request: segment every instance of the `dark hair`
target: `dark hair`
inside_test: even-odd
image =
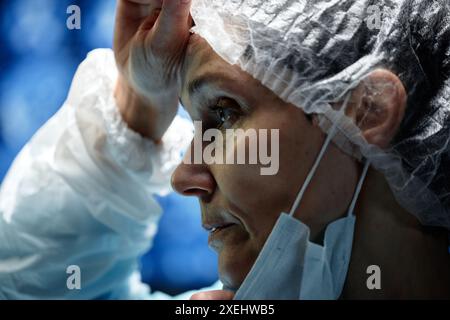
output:
[[[411,177],[419,178],[423,186],[429,189],[437,198],[433,200],[440,203],[446,213],[445,217],[432,214],[437,205],[430,203],[429,212],[424,209],[419,215],[419,219],[426,223],[450,227],[450,50],[450,0],[414,0],[398,1],[384,0],[380,1],[372,0],[365,8],[375,4],[389,12],[389,8],[398,9],[400,3],[399,14],[393,17],[383,17],[390,20],[390,26],[386,34],[381,34],[379,30],[369,28],[366,22],[368,12],[357,9],[353,11],[361,15],[361,22],[353,32],[353,36],[338,42],[327,51],[326,46],[329,41],[323,34],[313,51],[321,53],[319,57],[327,67],[323,69],[323,73],[315,76],[319,78],[328,78],[344,70],[366,55],[383,53],[384,57],[379,66],[390,70],[400,78],[408,94],[406,113],[399,130],[392,143],[392,152],[398,154],[404,168]],[[361,4],[357,1],[342,1],[340,10],[350,10]],[[327,19],[335,19],[331,11],[329,17],[321,17],[325,23]]]
[[[385,62],[401,79],[408,93],[407,110],[399,131],[393,142],[395,150],[400,153],[404,162],[403,167],[419,178],[437,197],[449,216],[450,208],[450,58],[450,8],[448,0],[412,0],[404,2],[401,15],[395,25],[396,33],[386,41],[384,50],[392,53],[390,60]]]
[[[430,190],[437,197],[433,201],[439,202],[446,214],[439,216],[432,213],[437,205],[430,203],[429,211],[423,210],[418,217],[425,223],[450,227],[450,63],[450,0],[417,0],[395,1],[387,0],[377,1],[373,0],[366,8],[371,5],[385,8],[388,13],[390,8],[398,8],[400,2],[399,14],[393,17],[389,17],[391,25],[387,33],[382,35],[379,30],[370,30],[367,23],[361,23],[349,43],[343,43],[341,50],[348,53],[330,62],[334,67],[329,69],[330,74],[339,72],[375,50],[379,53],[384,53],[384,59],[380,62],[380,66],[390,70],[398,76],[404,85],[408,95],[406,113],[398,132],[392,143],[392,152],[400,155],[402,166],[408,173],[421,181],[422,185]],[[347,1],[352,6],[356,1]]]
[[[259,32],[252,34],[252,42],[245,52],[244,61],[257,60],[259,69],[276,70],[292,70],[297,76],[292,86],[295,91],[302,86],[302,81],[314,84],[340,75],[335,91],[333,85],[312,92],[311,96],[305,95],[309,102],[321,100],[335,101],[336,91],[350,87],[356,80],[352,74],[355,66],[359,68],[364,61],[369,61],[371,69],[378,67],[389,69],[400,78],[408,94],[407,109],[399,130],[391,145],[390,154],[401,161],[402,172],[394,172],[390,184],[399,202],[410,209],[423,223],[450,227],[450,17],[450,0],[344,0],[320,6],[320,0],[305,1],[305,8],[300,20],[304,23],[292,25],[296,29],[285,34],[267,27],[255,25],[249,28]],[[378,29],[369,27],[368,18],[372,6],[387,12],[382,18],[385,25]],[[417,204],[417,193],[422,193],[421,188],[428,188],[429,196],[422,196],[420,205],[407,206],[408,201]],[[421,183],[410,184],[413,178]],[[400,197],[396,191],[406,191]],[[272,44],[266,39],[273,39]]]

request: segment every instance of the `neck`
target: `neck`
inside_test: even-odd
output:
[[[356,227],[351,261],[342,298],[385,299],[435,298],[450,298],[450,256],[448,252],[448,231],[438,228],[427,228],[421,225],[413,215],[402,208],[395,199],[384,177],[375,170],[370,169],[355,212],[356,216]],[[372,265],[378,265],[381,272],[381,290],[368,290],[367,285],[367,279],[372,275],[367,273],[367,268]]]

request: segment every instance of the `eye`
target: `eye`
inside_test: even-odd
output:
[[[219,107],[214,107],[214,109],[213,109],[216,113],[217,118],[218,118],[221,125],[222,125],[231,120],[234,115],[234,111],[230,110],[231,109],[226,109]]]
[[[219,129],[232,127],[234,123],[238,120],[241,115],[240,107],[238,103],[232,99],[226,98],[220,98],[214,105],[209,108],[212,120],[214,127]]]

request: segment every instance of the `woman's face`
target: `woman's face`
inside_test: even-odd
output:
[[[249,164],[181,164],[171,178],[174,189],[184,195],[197,196],[201,206],[203,226],[210,232],[209,245],[218,253],[220,278],[228,288],[238,288],[251,268],[281,212],[289,211],[325,140],[325,135],[299,108],[284,102],[248,74],[222,60],[201,37],[193,35],[188,46],[182,76],[181,100],[193,120],[202,122],[203,130],[214,128],[224,131],[230,129],[272,129],[279,129],[279,141],[268,141],[267,150],[272,150],[272,143],[279,143],[279,171],[274,175],[261,175],[261,165]],[[357,176],[357,169],[354,161],[331,145],[303,199],[296,216],[311,227],[312,238],[317,236],[329,222],[343,215],[351,199]],[[236,142],[235,149],[247,140]]]

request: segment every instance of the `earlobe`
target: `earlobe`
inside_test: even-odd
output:
[[[353,103],[353,110],[352,115],[356,123],[361,130],[366,141],[383,149],[388,147],[395,136],[399,128],[404,116],[406,105],[406,91],[401,81],[396,75],[389,71],[384,69],[379,69],[372,72],[363,80],[358,88],[354,91],[352,99]]]

